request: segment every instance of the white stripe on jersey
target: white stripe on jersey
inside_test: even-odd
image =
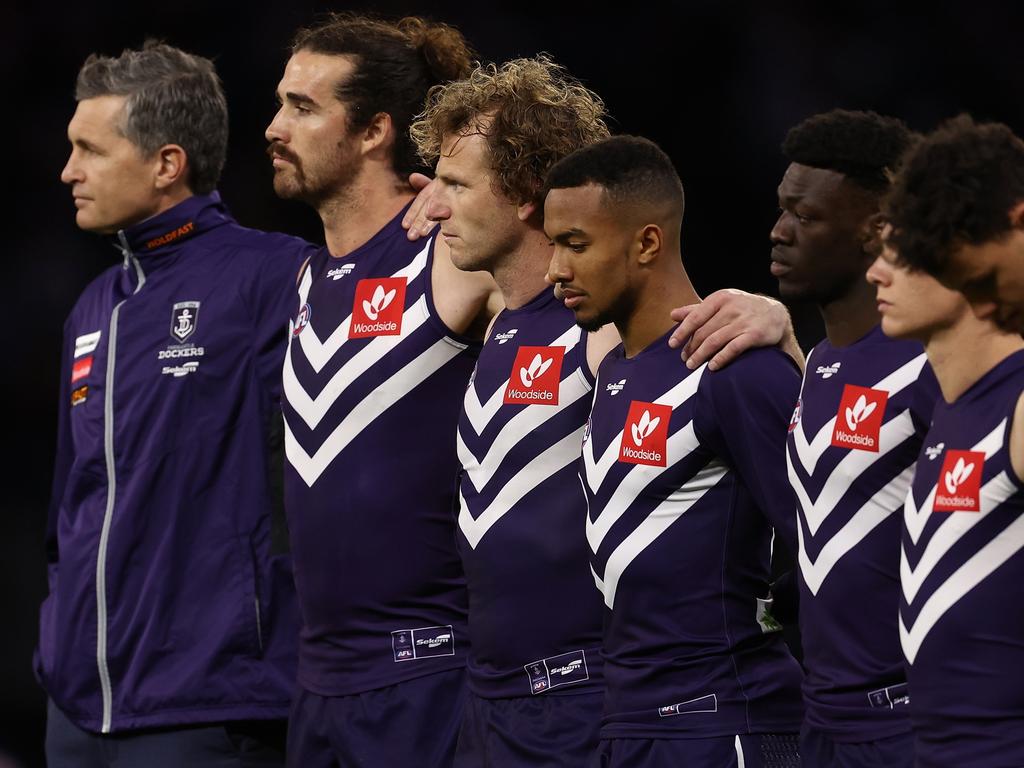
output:
[[[745,768],[745,758],[741,741],[739,735],[736,735],[734,744],[737,758],[737,768]]]

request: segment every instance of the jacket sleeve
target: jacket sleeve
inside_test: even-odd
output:
[[[700,435],[729,462],[758,503],[776,533],[776,538],[793,554],[797,550],[795,501],[788,479],[785,454],[787,429],[800,390],[800,377],[794,363],[778,350],[765,349],[749,352],[729,366],[719,371],[706,373],[706,394],[700,402],[704,413],[698,415],[698,425],[704,424]]]
[[[71,371],[73,356],[75,332],[70,318],[65,323],[61,355],[60,378],[57,420],[57,431],[54,468],[50,500],[47,517],[45,546],[51,591],[53,588],[59,556],[58,527],[60,510],[63,500],[68,478],[74,459],[74,448],[70,425]]]

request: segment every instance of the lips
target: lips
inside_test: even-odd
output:
[[[560,285],[557,292],[566,307],[572,309],[579,305],[582,301],[585,295],[582,292],[572,289]]]

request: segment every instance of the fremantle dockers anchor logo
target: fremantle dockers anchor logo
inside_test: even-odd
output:
[[[171,334],[178,343],[183,343],[192,336],[196,329],[200,302],[196,301],[174,303],[172,311]]]

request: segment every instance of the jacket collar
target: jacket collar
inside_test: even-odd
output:
[[[200,233],[232,221],[218,192],[214,191],[207,195],[194,195],[168,210],[119,231],[117,237],[122,250],[127,249],[126,258],[131,254],[143,259],[172,252],[183,242]]]

